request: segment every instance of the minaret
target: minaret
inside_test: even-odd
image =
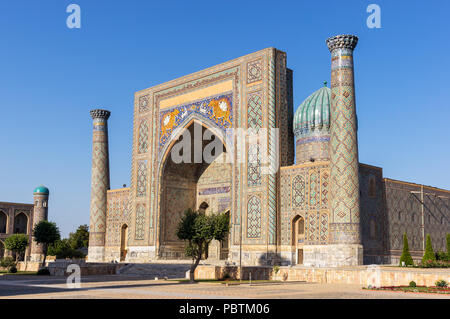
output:
[[[107,198],[107,191],[110,187],[109,164],[108,135],[107,121],[110,116],[110,111],[100,109],[90,110],[90,114],[93,120],[93,137],[92,160],[91,191],[90,214],[90,229],[88,253],[88,262],[102,262],[104,259],[104,248],[105,242],[106,220]]]
[[[47,187],[42,185],[36,188],[35,187],[33,194],[34,198],[33,221],[32,229],[34,229],[35,225],[39,223],[40,221],[47,220],[48,216],[48,207],[49,191]],[[43,262],[43,245],[36,242],[33,237],[31,244],[31,262]]]
[[[360,235],[359,169],[357,134],[357,125],[355,101],[353,57],[353,51],[359,39],[353,35],[339,35],[329,38],[326,42],[331,54],[331,113],[330,136],[330,183],[331,211],[329,231],[331,248],[334,252],[330,261],[331,266],[357,265],[362,263],[362,249]]]

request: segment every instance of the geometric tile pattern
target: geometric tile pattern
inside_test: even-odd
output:
[[[318,173],[317,171],[313,170],[310,172],[309,193],[309,207],[311,208],[315,208],[318,203],[320,194],[319,192],[320,184]]]
[[[108,200],[107,223],[106,238],[106,242],[105,246],[108,247],[120,246],[121,240],[121,230],[123,225],[130,226],[129,191],[127,190],[116,190],[107,194]]]
[[[328,193],[329,193],[328,189],[329,183],[329,171],[327,170],[322,170],[321,173],[321,208],[328,208]]]
[[[248,84],[259,81],[262,79],[262,70],[261,59],[253,61],[247,63],[247,84]]]
[[[107,201],[106,192],[110,188],[109,171],[108,143],[107,128],[107,120],[110,114],[108,111],[100,110],[92,110],[91,114],[94,126],[93,131],[92,168],[91,183],[90,221],[90,244],[93,246],[103,246],[105,241]]]
[[[258,129],[262,127],[262,101],[261,94],[260,92],[256,92],[248,95],[247,108],[247,128],[249,128]]]
[[[331,153],[330,164],[331,168],[330,172],[331,186],[332,235],[330,239],[333,243],[360,243],[359,224],[359,171],[356,118],[353,76],[353,51],[357,41],[356,37],[348,37],[343,40],[342,35],[326,41],[332,55],[331,92],[331,108],[330,149]]]
[[[326,213],[322,213],[320,216],[320,241],[325,242],[327,241],[328,237],[328,214]]]
[[[136,196],[138,197],[142,197],[146,195],[147,191],[147,160],[140,160],[138,161],[137,174],[137,192]]]
[[[279,155],[278,143],[279,139],[274,130],[277,126],[276,115],[278,111],[275,92],[279,92],[280,88],[277,89],[276,85],[275,58],[276,53],[273,50],[269,57],[268,82],[269,82],[268,95],[268,139],[268,153],[269,163],[277,163],[277,158]],[[268,174],[267,184],[268,188],[268,209],[267,213],[268,227],[268,244],[271,245],[276,244],[277,236],[277,178],[276,173]],[[281,68],[278,65],[278,70]]]
[[[139,129],[138,153],[146,153],[148,149],[148,143],[149,131],[148,127],[147,120],[143,120],[140,124]]]
[[[149,108],[149,95],[144,95],[146,96],[141,96],[139,99],[139,112],[144,112],[148,110]]]
[[[247,206],[247,238],[259,238],[261,235],[261,199],[257,196],[254,195],[249,198]]]
[[[280,188],[281,186],[280,195],[281,199],[280,197],[281,211],[286,210],[290,208],[291,206],[291,176],[283,174],[281,175]]]
[[[305,203],[305,185],[304,180],[302,175],[298,175],[294,177],[292,184],[292,206],[295,207],[303,207]]]
[[[138,240],[143,240],[145,236],[145,204],[138,204],[136,208],[136,212],[135,231],[135,239]]]
[[[305,218],[305,244],[312,245],[327,244],[329,236],[329,209],[328,202],[325,197],[328,193],[329,175],[329,163],[320,163],[312,166],[307,164],[303,167],[296,167],[286,168],[281,170],[280,192],[281,210],[281,214],[280,218],[281,224],[281,245],[291,245],[292,225],[294,219],[298,216]],[[310,206],[311,200],[316,203],[315,206]],[[286,192],[290,196],[285,196]],[[323,213],[327,215],[322,217]],[[318,194],[315,197],[314,193]]]
[[[317,240],[317,228],[318,230],[317,220],[315,212],[309,212],[307,216],[308,220],[308,231],[307,229],[308,236],[308,240],[313,242]]]
[[[359,210],[359,198],[358,161],[356,131],[356,124],[354,104],[353,88],[349,87],[333,87],[332,111],[335,119],[333,123],[330,144],[332,152],[331,158],[332,202],[333,220],[335,223],[346,222],[358,222]]]
[[[259,145],[257,144],[250,144],[248,150],[248,156],[247,175],[248,185],[249,187],[260,186],[261,184],[261,166],[259,152]]]

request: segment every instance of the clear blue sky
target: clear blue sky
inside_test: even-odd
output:
[[[111,110],[110,139],[111,188],[130,182],[133,105],[134,92],[270,46],[287,52],[288,66],[294,70],[294,100],[295,108],[311,93],[322,86],[322,82],[330,79],[330,55],[324,41],[327,37],[344,33],[357,34],[360,39],[355,52],[355,69],[360,161],[382,167],[386,177],[450,189],[450,94],[448,77],[450,73],[450,28],[449,23],[450,1],[363,1],[281,1],[94,1],[90,0],[54,1],[0,1],[0,126],[1,130],[0,157],[0,201],[32,203],[32,188],[43,183],[51,190],[49,219],[58,223],[64,236],[81,224],[89,223],[92,126],[88,110],[99,107]],[[71,2],[81,6],[81,29],[67,29],[66,24],[66,8]],[[381,6],[381,29],[369,29],[366,25],[367,7],[371,2]]]

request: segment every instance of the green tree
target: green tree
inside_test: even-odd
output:
[[[51,256],[55,256],[57,259],[72,258],[80,258],[84,257],[84,254],[76,249],[72,248],[71,244],[70,239],[64,238],[66,239],[61,239],[56,241],[48,246],[48,249],[47,254]]]
[[[33,236],[36,242],[43,245],[43,249],[44,257],[42,265],[44,268],[47,255],[48,247],[49,245],[54,243],[60,239],[60,233],[58,228],[54,222],[51,222],[44,220],[36,224],[33,230]]]
[[[434,251],[433,250],[431,240],[431,236],[428,234],[427,233],[426,240],[426,246],[424,255],[422,259],[422,263],[425,264],[429,260],[434,261],[436,260]]]
[[[402,262],[404,262],[406,266],[410,265],[414,265],[414,264],[413,260],[409,251],[409,248],[407,236],[406,231],[403,236],[403,249],[402,254],[400,258],[400,266],[402,266]]]
[[[87,225],[80,225],[75,232],[76,233],[71,233],[69,234],[69,238],[70,246],[74,249],[86,248],[88,247],[89,239],[89,226]]]
[[[206,215],[200,212],[188,209],[184,214],[178,226],[177,235],[179,239],[187,241],[187,244],[185,250],[187,256],[192,257],[192,262],[189,275],[190,282],[194,282],[194,276],[195,270],[199,263],[202,257],[208,254],[208,248],[210,243],[213,239],[221,241],[225,239],[229,230],[229,218],[227,214],[216,214]]]
[[[24,254],[29,242],[28,241],[28,236],[25,234],[16,234],[9,236],[5,241],[5,246],[8,250],[12,251],[15,257],[15,260],[18,261]]]

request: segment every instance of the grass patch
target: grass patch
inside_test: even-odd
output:
[[[35,271],[18,271],[15,273],[8,273],[8,271],[0,271],[0,274],[15,275],[35,275],[38,273]]]
[[[253,283],[251,284],[262,283],[282,283],[282,281],[268,280],[252,280],[250,283],[250,280],[241,280],[243,281],[237,280],[226,280],[206,279],[197,279],[199,280],[195,280],[195,282],[202,283],[212,283],[227,284],[225,283],[232,284],[248,284]],[[189,283],[189,279],[168,279],[168,281],[173,281],[185,283]]]
[[[388,291],[404,292],[429,293],[450,294],[450,288],[445,288],[433,286],[432,287],[422,286],[411,287],[407,286],[388,286],[390,287],[370,288],[362,288],[367,290]]]

